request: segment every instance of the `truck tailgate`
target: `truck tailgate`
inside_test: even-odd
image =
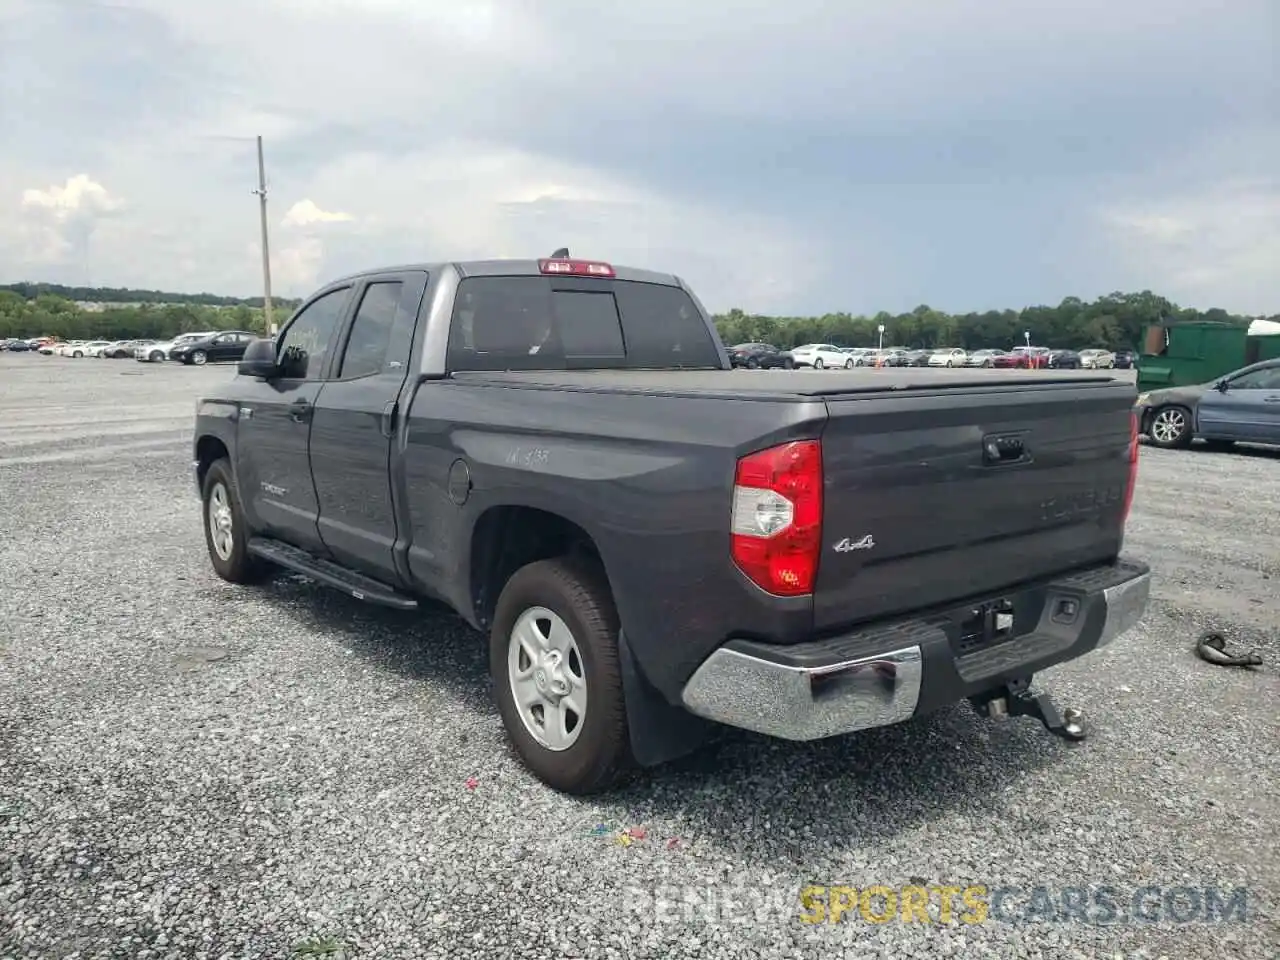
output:
[[[819,630],[992,593],[1021,582],[1108,560],[1120,551],[1128,476],[1133,385],[1112,380],[910,390],[861,398],[851,396],[827,398],[829,419],[822,436],[824,471],[823,544],[814,600],[815,627]]]

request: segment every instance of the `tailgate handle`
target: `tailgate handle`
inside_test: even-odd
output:
[[[983,452],[984,462],[989,465],[1014,463],[1024,461],[1027,457],[1025,443],[1022,437],[1017,435],[987,436],[983,442]]]

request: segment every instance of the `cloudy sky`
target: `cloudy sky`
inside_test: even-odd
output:
[[[0,282],[28,279],[254,295],[261,291],[254,135],[266,139],[273,278],[277,292],[294,296],[339,273],[386,263],[488,256],[539,256],[565,244],[576,254],[682,273],[712,308],[795,313],[910,309],[922,302],[951,311],[1012,306],[1149,287],[1184,304],[1254,313],[1280,311],[1280,5],[1274,0],[873,0],[181,0],[0,0]]]

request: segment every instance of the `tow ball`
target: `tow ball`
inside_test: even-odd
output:
[[[1070,741],[1081,741],[1086,737],[1082,712],[1074,707],[1060,710],[1046,692],[1032,693],[1030,689],[1030,677],[1007,682],[1004,686],[970,698],[970,702],[979,713],[988,717],[1011,716],[1029,716],[1038,719],[1051,733]]]

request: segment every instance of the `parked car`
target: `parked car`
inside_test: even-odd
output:
[[[249,343],[258,338],[256,334],[245,331],[222,331],[197,339],[191,339],[174,345],[168,352],[168,359],[190,365],[202,365],[209,362],[225,362],[238,361],[244,354]]]
[[[790,352],[781,350],[775,346],[765,343],[752,342],[739,344],[728,349],[732,366],[753,369],[793,368],[794,364]]]
[[[986,714],[1030,714],[1067,739],[1084,731],[1027,688],[1034,673],[1106,645],[1141,619],[1149,596],[1149,568],[1120,554],[1137,469],[1133,384],[1109,378],[1060,384],[1053,373],[1003,380],[975,393],[972,378],[943,384],[925,374],[744,377],[733,371],[710,318],[677,277],[577,259],[401,266],[335,280],[306,299],[275,340],[254,340],[231,376],[197,402],[192,464],[210,564],[224,581],[248,584],[286,568],[366,602],[408,610],[435,598],[485,634],[498,711],[517,755],[545,784],[575,794],[602,790],[634,764],[652,765],[692,751],[722,724],[789,739],[812,740],[895,723],[968,699]]]
[[[886,348],[882,350],[871,351],[866,365],[884,367],[896,367],[907,366],[907,352],[901,348]]]
[[[989,368],[995,366],[995,357],[1001,354],[1001,351],[990,349],[980,349],[967,355],[963,365],[969,367],[985,367]]]
[[[932,355],[933,351],[925,349],[916,349],[907,351],[905,358],[905,365],[911,367],[925,367],[929,365],[929,359]]]
[[[1086,349],[1079,352],[1080,360],[1083,368],[1092,369],[1108,369],[1116,367],[1116,354],[1104,349]]]
[[[110,346],[110,342],[103,340],[95,340],[83,343],[77,348],[72,351],[71,356],[78,358],[95,358],[99,357],[104,349]]]
[[[816,369],[845,367],[852,368],[857,364],[856,358],[845,352],[840,347],[830,344],[806,344],[792,349],[791,353],[794,364],[798,367],[812,367]]]
[[[0,341],[0,350],[4,350],[15,353],[24,352],[30,352],[31,347],[23,340],[14,338],[2,341]]]
[[[155,340],[124,340],[112,343],[109,347],[103,350],[101,356],[114,359],[121,359],[135,356],[138,349],[154,344]]]
[[[1047,367],[1051,369],[1082,369],[1083,365],[1081,357],[1076,351],[1064,349],[1050,351],[1047,357]]]
[[[967,357],[966,351],[960,348],[942,348],[933,351],[928,359],[928,367],[956,367],[965,365]]]
[[[169,352],[175,347],[190,341],[203,339],[213,335],[215,331],[205,331],[182,334],[169,341],[164,341],[137,348],[135,352],[135,358],[142,362],[161,362],[167,360]]]
[[[1017,366],[1021,368],[1041,368],[1048,366],[1048,355],[1052,352],[1050,348],[1037,346],[1018,346],[1011,349],[1010,354],[1018,359]]]
[[[1138,355],[1135,351],[1129,350],[1119,350],[1114,355],[1114,368],[1119,369],[1131,369],[1136,367],[1138,362]]]
[[[1166,388],[1141,394],[1137,399],[1135,408],[1140,430],[1154,446],[1165,448],[1185,448],[1198,438],[1215,447],[1228,447],[1237,442],[1280,444],[1280,360],[1272,359],[1248,366],[1204,384]]]

